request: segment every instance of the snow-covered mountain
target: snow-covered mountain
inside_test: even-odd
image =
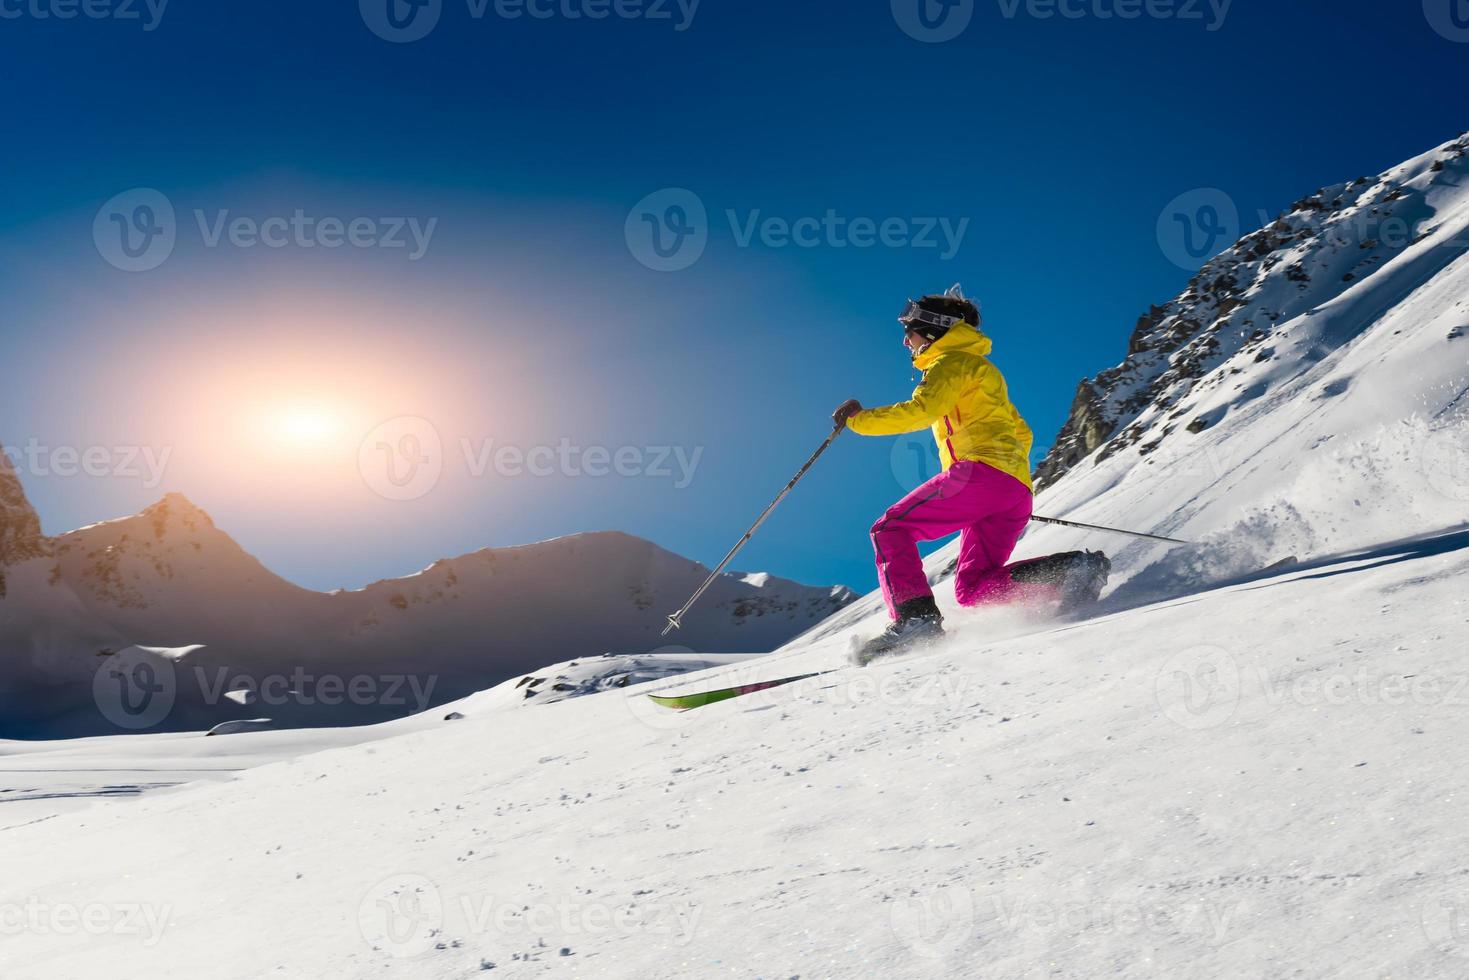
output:
[[[1360,336],[1417,289],[1455,262],[1469,246],[1462,235],[1468,133],[1380,175],[1330,186],[1300,200],[1268,226],[1250,234],[1206,264],[1178,298],[1141,316],[1129,342],[1125,361],[1080,384],[1071,415],[1036,474],[1048,486],[1095,452],[1098,463],[1135,446],[1138,457],[1147,457],[1167,441],[1183,442],[1220,422],[1229,411],[1269,394],[1268,382],[1288,373],[1278,369],[1311,366]],[[1457,340],[1466,324],[1460,313],[1444,310],[1448,321],[1440,340]],[[1255,369],[1252,365],[1270,362],[1273,369]]]
[[[100,650],[132,646],[167,648],[200,645],[175,670],[180,700],[164,727],[204,727],[231,718],[273,713],[281,725],[380,720],[467,694],[556,659],[649,652],[670,643],[660,636],[668,612],[679,607],[709,570],[631,535],[612,532],[581,534],[521,547],[489,549],[438,562],[413,576],[374,583],[363,590],[320,593],[295,586],[269,571],[186,498],[173,493],[136,516],[85,527],[47,540],[12,473],[6,473],[2,552],[11,557],[0,569],[32,580],[26,594],[0,604],[0,615],[13,617],[1,639],[10,658],[41,631],[61,632],[32,657],[31,671],[54,672],[47,658],[71,659],[79,669],[61,671],[57,681],[86,683],[73,707],[85,707]],[[771,650],[855,599],[846,587],[814,588],[765,574],[726,574],[716,582],[673,640],[707,652]],[[317,688],[367,676],[376,692],[395,684],[427,695],[410,699],[366,697],[328,706]],[[220,700],[218,687],[259,686],[283,677],[292,695],[271,706],[258,699]],[[60,602],[64,615],[45,613]]]
[[[1209,541],[1207,552],[1180,552],[1098,535],[1083,543],[1122,553],[1117,578],[1123,584],[1150,566],[1159,583],[1213,564],[1221,574],[1243,571],[1274,555],[1342,549],[1459,522],[1469,501],[1469,393],[1469,141],[1467,134],[1375,177],[1333,185],[1295,203],[1291,210],[1210,261],[1179,297],[1141,318],[1122,363],[1081,384],[1070,418],[1039,468],[1038,512]],[[1077,536],[1051,527],[1028,535],[1022,553],[1041,552]]]

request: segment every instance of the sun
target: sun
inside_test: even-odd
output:
[[[276,440],[287,445],[306,447],[320,446],[330,442],[342,431],[343,423],[340,415],[329,407],[318,405],[293,405],[283,407],[275,412],[271,421],[270,429]]]

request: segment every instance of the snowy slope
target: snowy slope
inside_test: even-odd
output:
[[[0,685],[0,732],[35,733],[40,722],[82,734],[113,729],[89,706],[100,653],[134,645],[168,648],[198,646],[177,671],[169,670],[178,705],[156,728],[207,728],[222,720],[267,715],[284,725],[372,722],[464,695],[555,660],[612,653],[635,654],[665,648],[661,627],[708,573],[708,568],[632,536],[614,532],[582,534],[515,548],[487,549],[437,563],[414,575],[330,595],[302,589],[271,573],[183,496],[173,493],[136,516],[97,524],[46,540],[13,475],[6,470],[1,539],[12,562],[0,562],[0,574],[28,584],[25,593],[0,602],[0,654],[15,666]],[[820,622],[855,598],[846,587],[811,587],[766,574],[721,575],[675,639],[705,651],[767,651]],[[317,690],[324,682],[368,676],[378,691],[413,689],[412,695],[329,700]],[[290,691],[270,704],[234,705],[216,695],[234,686],[260,687],[283,678]],[[575,597],[576,616],[566,615],[567,596]]]
[[[530,708],[602,692],[667,681],[686,673],[761,661],[761,654],[657,654],[607,655],[551,665],[435,709],[378,725],[265,731],[212,738],[198,731],[33,741],[0,741],[0,831],[86,807],[93,802],[125,802],[202,780],[223,780],[240,771],[333,748],[362,744],[438,728],[448,723],[493,712]]]
[[[1462,642],[1469,614],[1461,583],[1469,567],[1469,530],[1388,546],[1080,624],[1052,626],[993,643],[984,618],[970,620],[944,650],[679,714],[657,711],[636,691],[614,691],[533,710],[488,710],[427,730],[246,772],[234,778],[6,830],[8,902],[25,904],[29,923],[0,945],[5,977],[465,977],[487,971],[506,977],[869,976],[1032,977],[1463,976],[1469,947],[1451,919],[1469,898],[1455,757],[1466,736]],[[767,667],[793,673],[840,663],[842,637],[770,657]],[[96,916],[93,932],[63,926],[68,908]],[[747,669],[729,666],[699,677],[698,684],[721,684]]]

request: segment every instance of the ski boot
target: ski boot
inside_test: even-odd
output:
[[[917,644],[933,641],[943,636],[942,616],[932,596],[925,596],[906,601],[898,606],[898,618],[882,633],[853,650],[850,659],[857,666],[865,667],[877,658],[904,651]]]

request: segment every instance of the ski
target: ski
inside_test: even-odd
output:
[[[1263,574],[1281,570],[1292,567],[1300,562],[1297,556],[1289,556],[1265,567],[1261,570],[1259,574]]]
[[[684,711],[793,683],[833,672],[833,670],[825,670],[795,676],[747,684],[728,688],[682,695],[666,695],[652,694],[646,695],[657,704],[673,709]]]

